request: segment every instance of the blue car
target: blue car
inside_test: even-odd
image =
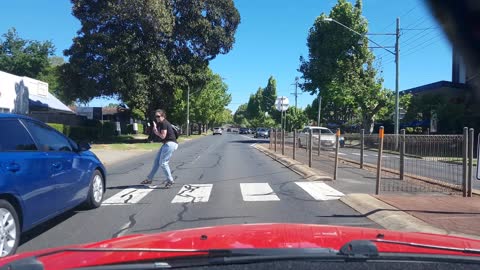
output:
[[[15,253],[19,243],[21,234],[46,221],[81,204],[89,208],[96,208],[101,205],[105,190],[106,170],[99,159],[90,150],[90,145],[86,143],[78,144],[54,129],[43,123],[25,116],[0,113],[0,256],[6,256]]]

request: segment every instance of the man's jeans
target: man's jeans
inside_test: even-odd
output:
[[[160,148],[158,152],[151,171],[147,178],[149,180],[153,180],[153,179],[159,168],[159,166],[161,166],[164,173],[167,178],[170,182],[173,182],[173,177],[172,177],[169,165],[169,161],[174,151],[178,148],[178,144],[174,142],[167,142]]]

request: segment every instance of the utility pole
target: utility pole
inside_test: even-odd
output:
[[[295,79],[295,83],[292,85],[295,85],[295,93],[290,93],[293,94],[295,97],[295,106],[297,109],[297,101],[298,95],[301,95],[298,92],[298,82],[299,78],[297,76]]]
[[[395,53],[396,73],[395,90],[396,94],[395,99],[395,135],[399,135],[399,48],[400,28],[400,20],[397,16],[396,23],[396,36]]]
[[[188,83],[187,90],[187,126],[186,130],[187,134],[186,133],[187,137],[190,135],[189,130],[190,132],[189,127],[189,108],[190,92],[190,87]]]
[[[322,98],[320,94],[320,90],[321,89],[317,88],[318,92],[318,104],[319,104],[318,108],[317,125],[320,126],[322,125],[320,123],[321,119],[321,106]]]

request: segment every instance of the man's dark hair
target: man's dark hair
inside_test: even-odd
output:
[[[155,112],[156,115],[157,113],[161,116],[165,118],[167,117],[165,116],[167,116],[165,111],[162,109],[157,109]]]

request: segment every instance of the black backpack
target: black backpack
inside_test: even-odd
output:
[[[178,138],[180,135],[180,128],[172,124],[171,125],[176,139],[178,139]]]

